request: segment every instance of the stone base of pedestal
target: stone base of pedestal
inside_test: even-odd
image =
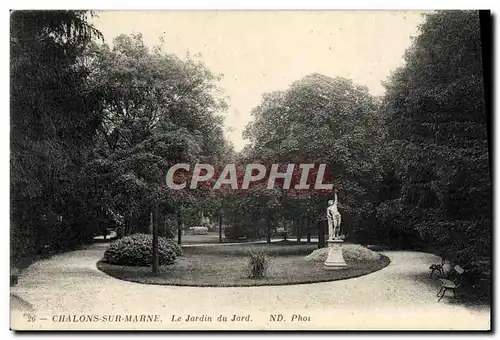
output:
[[[347,265],[343,257],[342,246],[343,240],[337,239],[327,241],[328,245],[328,255],[326,260],[324,263],[324,269],[329,270],[337,270],[347,268]]]

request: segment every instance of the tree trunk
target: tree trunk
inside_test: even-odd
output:
[[[344,224],[340,226],[340,230],[341,234],[342,235],[344,236],[344,240],[347,241],[348,239],[349,232],[349,228],[346,227],[345,222]]]
[[[318,234],[318,248],[323,248],[325,243],[325,237],[323,225],[324,224],[319,221],[315,224],[317,224]]]
[[[119,225],[116,229],[116,236],[118,240],[124,236],[124,231],[127,226],[129,222],[129,218],[126,217],[125,216],[123,225]]]
[[[159,223],[158,221],[159,227],[159,237],[166,237],[166,218],[162,212],[160,210],[159,215]]]
[[[310,244],[311,242],[311,231],[309,218],[306,214],[305,224],[307,236],[307,244]]]
[[[328,233],[327,235],[328,229],[326,223],[327,222],[319,222],[320,226],[321,226],[322,240],[322,248],[323,248],[327,246],[327,242],[326,241],[328,237]]]
[[[268,220],[266,218],[266,224],[267,228],[266,239],[267,243],[271,243],[271,226]]]
[[[223,220],[222,215],[222,211],[220,211],[219,214],[219,222],[218,220],[219,226],[219,242],[221,243],[223,242],[222,235],[222,224]]]
[[[296,227],[296,233],[297,243],[299,243],[301,242],[303,227],[303,223],[294,223]]]
[[[152,235],[153,243],[152,248],[153,246],[152,259],[152,270],[154,274],[158,274],[159,272],[159,264],[158,249],[159,217],[159,208],[157,202],[154,207],[154,212],[152,215],[153,219],[152,220]]]
[[[181,245],[182,243],[182,227],[181,214],[180,209],[178,209],[177,214],[177,224],[178,240],[178,244]]]
[[[153,230],[154,228],[153,224],[155,223],[154,220],[154,216],[153,218],[154,212],[155,211],[151,211],[149,215],[150,215],[150,220],[148,231],[149,234],[153,234]],[[156,216],[155,217],[156,219]]]

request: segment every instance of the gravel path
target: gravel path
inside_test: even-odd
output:
[[[144,285],[115,279],[97,270],[96,263],[102,256],[107,244],[95,244],[89,248],[55,256],[49,259],[35,263],[22,272],[17,286],[11,288],[11,294],[15,295],[11,304],[11,324],[13,329],[269,329],[330,329],[334,330],[369,329],[490,329],[490,311],[488,307],[467,308],[446,297],[437,303],[438,283],[428,277],[428,266],[438,260],[434,255],[410,251],[382,252],[391,259],[391,264],[382,270],[362,277],[332,282],[299,285],[234,288],[202,288]],[[116,319],[118,314],[124,320],[126,315],[137,315],[142,314],[158,314],[145,321],[157,318],[155,322],[135,322],[109,322],[110,317]],[[188,315],[211,317],[212,321],[185,321]],[[30,310],[38,319],[34,322],[27,322],[25,313]],[[93,321],[80,322],[78,318],[93,318],[88,315],[95,315]],[[234,314],[241,316],[242,320],[231,321]],[[227,321],[217,321],[220,315],[227,316]],[[282,315],[284,321],[271,321],[271,315],[275,315],[275,320],[280,320]],[[73,318],[71,322],[66,322],[64,318]]]

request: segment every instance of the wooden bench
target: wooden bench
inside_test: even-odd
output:
[[[460,285],[460,284],[462,277],[463,272],[464,274],[464,269],[462,268],[458,265],[457,265],[452,269],[454,269],[455,277],[453,280],[441,278],[439,279],[441,282],[441,286],[439,291],[437,294],[438,298],[439,296],[438,302],[444,297],[445,293],[449,290],[453,291],[453,297],[457,298],[456,297],[456,290]]]
[[[444,270],[443,268],[445,264],[446,260],[447,259],[443,256],[441,259],[441,264],[433,264],[428,268],[431,269],[431,274],[430,272],[429,278],[432,278],[433,275],[436,271],[440,278],[444,278],[445,276]]]

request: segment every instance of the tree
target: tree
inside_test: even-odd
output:
[[[393,170],[400,184],[400,195],[390,203],[391,209],[382,208],[387,202],[380,204],[379,211],[394,212],[393,217],[388,213],[386,220],[396,220],[409,229],[418,232],[422,238],[432,243],[437,251],[445,253],[470,271],[478,270],[488,277],[490,269],[491,191],[484,96],[479,18],[477,11],[440,11],[426,16],[426,22],[420,26],[421,34],[415,38],[412,45],[405,54],[405,65],[394,73],[386,85],[387,91],[383,105],[388,131],[389,152],[395,160]]]
[[[88,69],[78,62],[82,53],[93,37],[100,37],[100,33],[87,22],[92,12],[84,11],[13,11],[10,16],[11,30],[10,46],[11,50],[10,70],[11,74],[11,215],[12,223],[11,232],[12,258],[14,262],[22,257],[82,243],[92,238],[93,229],[81,226],[93,217],[83,198],[86,194],[86,186],[81,179],[82,172],[92,146],[99,120],[96,108],[98,98],[87,82]]]
[[[153,214],[153,236],[157,235],[161,210],[167,213],[178,213],[179,243],[181,242],[181,226],[187,210],[197,202],[196,198],[203,193],[195,190],[176,191],[168,188],[165,181],[168,168],[178,163],[212,162],[221,159],[229,150],[223,134],[221,113],[227,105],[219,98],[214,82],[218,80],[203,64],[190,59],[182,60],[175,56],[164,52],[160,47],[146,48],[140,34],[128,36],[122,35],[114,39],[113,48],[105,44],[91,46],[84,61],[93,70],[92,83],[103,97],[101,109],[103,116],[100,132],[101,141],[97,146],[95,164],[100,170],[95,172],[97,182],[102,180],[104,197],[98,197],[105,200],[107,205],[126,217],[126,233],[134,232],[147,222],[147,217]],[[153,250],[156,251],[157,237],[153,237]],[[157,266],[153,266],[153,271],[157,273]]]
[[[288,90],[265,94],[261,104],[252,111],[255,120],[247,126],[244,134],[250,141],[250,147],[246,152],[267,162],[326,164],[329,171],[328,179],[335,181],[335,185],[340,191],[340,206],[346,221],[353,227],[359,227],[363,219],[370,215],[372,208],[371,203],[371,186],[376,181],[375,161],[375,148],[378,138],[377,129],[379,120],[377,112],[378,104],[377,100],[369,94],[367,88],[355,84],[351,81],[343,78],[331,78],[318,74],[313,74],[293,83]],[[289,197],[302,207],[298,209],[303,218],[307,217],[319,226],[326,223],[325,208],[333,193],[329,192],[311,196],[307,199],[296,200],[295,196]]]

